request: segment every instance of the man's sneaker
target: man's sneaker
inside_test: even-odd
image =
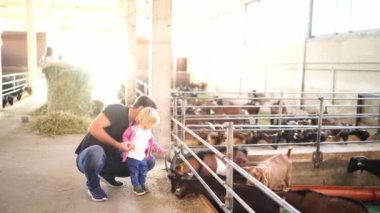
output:
[[[142,187],[133,187],[133,192],[138,195],[143,195],[147,192],[143,190]]]
[[[103,191],[101,187],[100,186],[96,188],[91,190],[89,188],[87,191],[90,196],[94,202],[95,201],[100,202],[108,200],[107,194]]]
[[[124,184],[122,182],[118,181],[115,180],[115,177],[105,174],[100,174],[99,176],[100,180],[104,182],[111,187],[120,187]]]
[[[141,186],[141,187],[143,191],[147,192],[146,193],[150,192],[148,188],[144,185]]]

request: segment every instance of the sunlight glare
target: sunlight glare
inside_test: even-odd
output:
[[[99,100],[106,104],[114,103],[118,102],[117,97],[117,91],[125,78],[124,70],[121,63],[122,57],[120,45],[117,45],[117,40],[113,38],[112,33],[98,33],[90,32],[92,33],[66,32],[63,36],[60,48],[62,52],[63,60],[78,66],[83,67],[91,72],[93,83],[93,91],[92,95],[94,100]]]

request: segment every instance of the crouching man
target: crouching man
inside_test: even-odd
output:
[[[134,104],[130,107],[125,106],[121,104],[113,104],[109,105],[94,119],[89,128],[87,133],[77,148],[75,152],[77,156],[76,162],[78,170],[85,175],[87,180],[86,184],[88,189],[89,196],[95,201],[104,201],[108,199],[107,195],[100,186],[100,179],[112,187],[119,187],[123,185],[123,183],[115,180],[115,177],[127,177],[131,175],[125,162],[122,162],[121,153],[129,150],[126,144],[122,142],[122,136],[124,131],[132,124],[140,110],[146,107],[150,107],[157,109],[156,103],[153,100],[146,96],[141,96],[136,99]],[[155,166],[155,158],[151,155],[147,162],[149,171]]]

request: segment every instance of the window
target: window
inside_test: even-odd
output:
[[[377,10],[380,6],[380,1],[376,0],[314,0],[313,5],[313,12],[312,35],[317,35],[336,34],[345,33],[353,31],[371,30],[380,28],[380,14]]]

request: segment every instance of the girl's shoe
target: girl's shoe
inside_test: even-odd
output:
[[[138,195],[143,195],[147,192],[144,190],[142,190],[144,189],[140,186],[141,187],[133,187],[133,192]]]
[[[142,190],[143,190],[147,193],[151,191],[144,185],[141,186]]]

